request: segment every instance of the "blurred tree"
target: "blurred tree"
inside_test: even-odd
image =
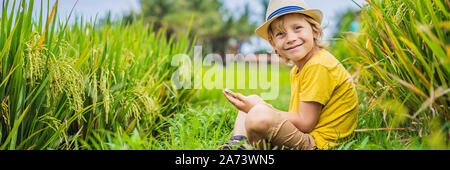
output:
[[[331,40],[330,43],[329,47],[330,49],[339,61],[344,61],[344,59],[351,55],[353,55],[349,53],[348,44],[344,41],[343,37],[349,37],[351,36],[356,37],[357,33],[352,31],[359,31],[357,30],[352,30],[352,23],[357,22],[356,20],[356,16],[359,12],[352,9],[348,9],[336,15],[336,19],[338,20],[336,27],[335,26],[336,30],[333,34],[332,42]],[[347,63],[343,62],[344,66],[348,67]]]
[[[243,13],[236,18],[236,15],[230,15],[230,11],[224,8],[222,2],[218,0],[140,0],[141,8],[141,14],[137,14],[137,16],[142,16],[145,22],[154,23],[154,29],[158,29],[162,28],[166,30],[167,34],[170,35],[186,31],[189,26],[192,16],[193,20],[191,27],[191,35],[195,35],[197,38],[197,43],[203,45],[203,51],[209,53],[213,52],[219,54],[224,58],[226,52],[239,52],[242,43],[249,40],[249,38],[253,35],[257,24],[250,22],[249,17],[251,12],[247,4]],[[237,12],[233,9],[232,13]],[[130,19],[133,17],[128,17],[126,18]],[[232,50],[232,47],[237,49]]]
[[[355,21],[360,22],[358,21],[357,20],[357,15],[359,15],[359,11],[356,11],[352,9],[348,9],[344,11],[336,15],[338,16],[336,17],[338,20],[336,27],[337,28],[335,33],[334,33],[333,37],[338,38],[340,38],[350,31],[354,32],[359,30],[352,30],[352,25]]]

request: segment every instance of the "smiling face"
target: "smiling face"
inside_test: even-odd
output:
[[[272,46],[277,52],[281,56],[294,61],[298,61],[302,59],[309,54],[316,45],[316,40],[318,36],[318,32],[314,31],[311,25],[307,20],[306,16],[299,14],[288,14],[274,20],[270,26],[269,34],[270,38],[269,41]]]

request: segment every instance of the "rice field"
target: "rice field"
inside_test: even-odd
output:
[[[5,0],[3,4],[0,36],[2,81],[0,96],[2,103],[0,131],[0,149],[82,149],[94,140],[105,140],[109,131],[125,134],[130,133],[134,130],[140,131],[145,136],[155,135],[153,130],[179,109],[185,107],[188,97],[194,91],[189,89],[177,90],[170,81],[171,76],[177,68],[171,66],[171,59],[176,54],[182,53],[189,54],[190,47],[194,40],[188,40],[188,32],[167,38],[163,30],[153,30],[152,26],[139,21],[132,25],[126,25],[121,22],[87,22],[80,19],[70,26],[58,19],[53,18],[57,12],[56,3],[46,15],[41,9],[38,22],[32,19],[34,5],[44,6],[33,2]],[[6,10],[10,2],[13,8]]]
[[[372,104],[368,108],[377,107],[384,117],[392,117],[391,121],[386,121],[386,127],[390,128],[401,127],[407,127],[415,130],[420,138],[425,138],[424,142],[431,148],[448,149],[450,141],[449,122],[450,91],[448,82],[450,76],[449,13],[449,0],[417,1],[399,0],[401,1],[367,1],[370,5],[362,8],[361,16],[363,31],[356,40],[345,38],[349,45],[349,50],[356,56],[348,60],[348,65],[352,65],[355,69],[357,83],[367,94],[367,101]]]
[[[68,18],[57,18],[57,4],[36,3],[32,0],[26,1],[3,0],[0,22],[0,80],[0,150],[116,150],[120,149],[143,150],[153,149],[160,150],[214,150],[227,141],[232,131],[237,111],[222,95],[221,89],[178,89],[171,78],[183,66],[173,66],[173,58],[178,54],[193,55],[196,38],[187,31],[167,37],[165,30],[154,30],[152,25],[140,20],[127,25],[124,21],[76,20],[74,24],[68,24]],[[375,1],[367,1],[370,5],[361,7],[361,31],[338,39],[343,45],[341,51],[348,50],[348,57],[338,57],[352,75],[358,91],[359,103],[358,124],[354,139],[332,149],[342,150],[391,149],[449,149],[450,137],[449,109],[450,101],[448,81],[450,69],[449,0],[413,1],[406,0],[392,1]],[[290,67],[282,65],[277,76],[269,76],[271,80],[277,79],[279,83],[277,98],[268,102],[278,109],[288,110],[290,97],[289,75]],[[257,94],[268,91],[261,88],[253,89],[242,89],[234,87],[229,89],[246,95]],[[243,69],[235,69],[233,75],[252,74],[250,64]],[[250,79],[238,78],[234,81],[248,86]],[[48,11],[33,11],[35,6],[49,6]],[[215,68],[203,67],[203,75]],[[271,69],[257,74],[270,75]],[[195,75],[191,72],[188,76],[193,80]],[[225,85],[227,79],[218,81]],[[230,71],[225,66],[221,71]]]

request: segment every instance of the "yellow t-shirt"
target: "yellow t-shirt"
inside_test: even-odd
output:
[[[291,92],[291,100],[289,112],[299,113],[299,101],[314,101],[322,104],[323,106],[318,122],[314,128],[309,134],[314,137],[316,144],[319,149],[327,149],[353,137],[353,132],[356,127],[357,115],[357,104],[358,100],[356,91],[350,75],[336,58],[326,50],[322,49],[309,60],[304,66],[302,70],[298,73],[297,65],[292,69],[290,74]]]

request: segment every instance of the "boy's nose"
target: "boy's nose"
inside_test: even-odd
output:
[[[288,33],[287,31],[287,37],[286,35],[287,41],[287,43],[290,44],[294,43],[297,39],[297,35],[296,37],[295,33],[293,33],[289,31]]]

